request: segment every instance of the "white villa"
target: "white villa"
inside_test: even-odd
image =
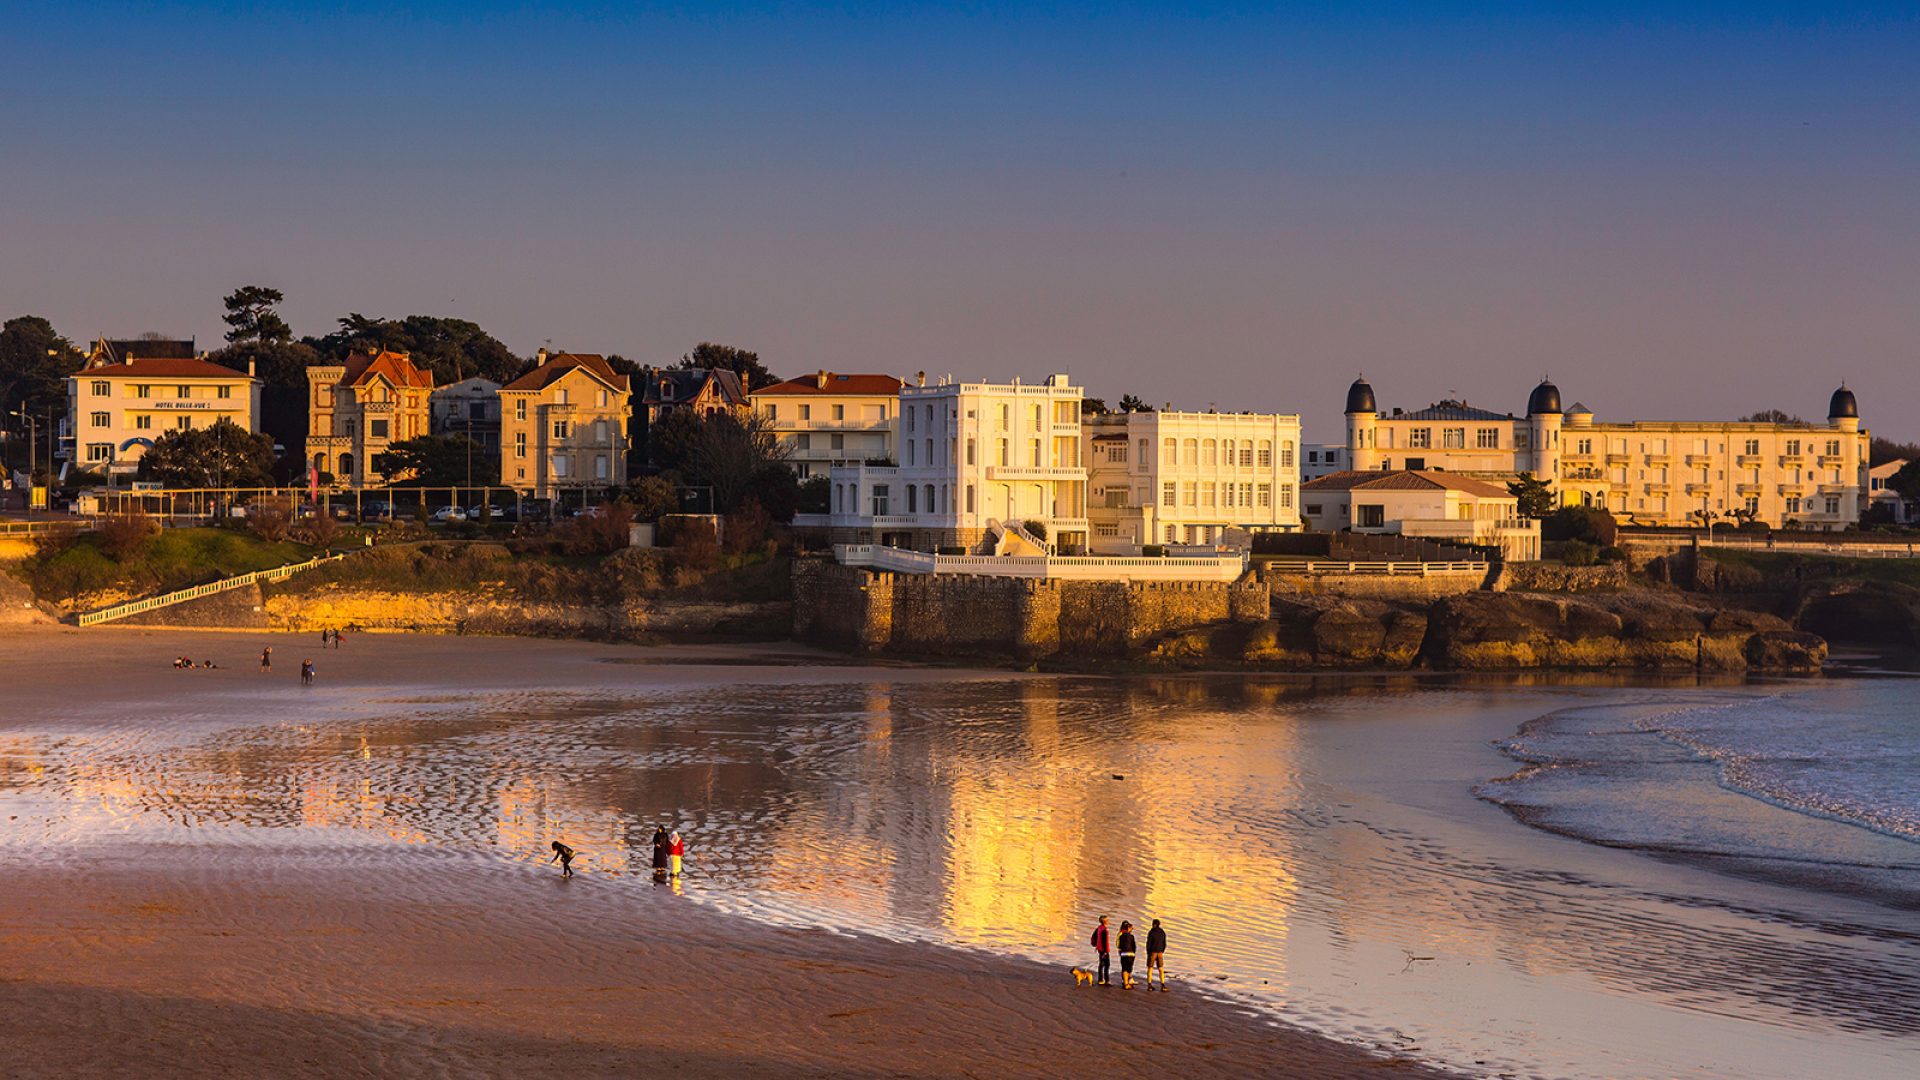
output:
[[[895,426],[902,380],[886,374],[844,374],[822,371],[768,386],[748,395],[754,412],[763,417],[789,451],[787,461],[801,480],[828,475],[833,466],[894,459]]]
[[[1141,411],[1090,416],[1085,424],[1092,551],[1102,554],[1137,554],[1146,545],[1213,545],[1223,541],[1229,528],[1249,532],[1298,531],[1302,525],[1298,507],[1300,422],[1297,415],[1205,412]]]
[[[1440,541],[1500,548],[1507,561],[1537,560],[1542,552],[1539,522],[1519,517],[1517,497],[1501,486],[1445,471],[1391,471],[1346,471],[1312,480],[1304,485],[1301,496],[1305,518],[1312,531],[1394,534]]]

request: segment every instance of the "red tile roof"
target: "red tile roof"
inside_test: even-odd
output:
[[[894,376],[878,374],[843,374],[826,372],[797,377],[754,391],[752,395],[837,394],[897,396],[903,382]]]
[[[431,388],[433,384],[432,373],[413,364],[408,353],[382,350],[375,354],[355,353],[349,356],[345,362],[346,373],[341,381],[342,386],[363,386],[377,376],[384,376],[392,385]]]
[[[1455,490],[1481,498],[1514,498],[1504,487],[1438,470],[1402,471],[1391,472],[1371,471],[1343,471],[1313,480],[1303,485],[1303,492],[1365,490],[1373,491],[1404,490]]]
[[[247,372],[204,360],[176,358],[136,358],[128,362],[102,365],[83,369],[77,376],[83,378],[108,377],[197,378],[251,379]]]
[[[618,392],[630,392],[629,376],[616,373],[600,354],[559,353],[548,357],[546,361],[501,387],[501,391],[538,391],[546,388],[568,371],[578,368],[585,370]]]

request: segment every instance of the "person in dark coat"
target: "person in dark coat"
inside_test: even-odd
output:
[[[659,881],[663,881],[667,878],[670,849],[669,835],[663,826],[658,826],[653,837],[652,869],[654,878]]]
[[[1164,954],[1167,942],[1167,936],[1158,919],[1152,920],[1147,942],[1147,953],[1146,986],[1151,991],[1154,972],[1159,971],[1162,992],[1166,992],[1167,988],[1164,966]]]
[[[1108,917],[1102,914],[1089,942],[1096,951],[1098,972],[1097,981],[1099,985],[1110,985],[1110,954],[1108,924]]]
[[[1131,922],[1123,920],[1118,938],[1118,950],[1120,956],[1123,988],[1131,989],[1133,985],[1132,973],[1137,950],[1136,941]]]

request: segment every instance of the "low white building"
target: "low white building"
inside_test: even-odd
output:
[[[1541,549],[1539,523],[1519,516],[1517,496],[1494,484],[1441,471],[1347,471],[1307,482],[1302,490],[1303,515],[1311,531],[1395,534],[1454,543],[1498,547],[1508,561],[1538,560]]]
[[[1902,457],[1871,467],[1868,471],[1869,496],[1870,506],[1885,507],[1892,522],[1896,524],[1908,524],[1920,519],[1920,510],[1888,485],[1888,481],[1910,462]]]
[[[1087,472],[1082,461],[1081,390],[1064,375],[1054,375],[1037,384],[944,382],[902,386],[898,394],[895,465],[853,464],[833,467],[830,513],[796,518],[796,525],[825,525],[837,543],[872,543],[928,551],[944,548],[976,549],[1011,529],[1062,553],[1084,552],[1088,547]]]
[[[1302,526],[1298,507],[1300,422],[1297,415],[1205,412],[1141,411],[1089,416],[1085,426],[1092,551],[1103,554],[1136,554],[1147,545],[1215,545],[1224,541],[1229,530],[1251,532],[1296,531]]]
[[[1351,460],[1346,448],[1340,444],[1308,444],[1304,450],[1301,472],[1303,482],[1351,469]]]

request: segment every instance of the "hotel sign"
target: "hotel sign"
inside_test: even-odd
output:
[[[160,410],[205,410],[212,409],[215,403],[210,401],[180,400],[159,400],[144,406],[136,406]]]

